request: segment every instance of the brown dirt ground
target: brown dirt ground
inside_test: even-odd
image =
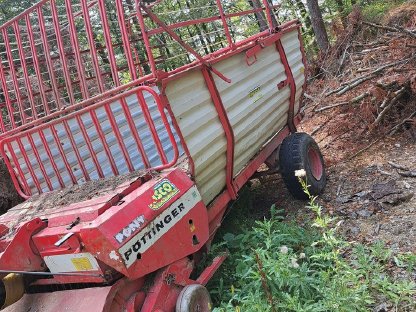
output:
[[[0,157],[0,215],[6,212],[10,208],[18,204],[23,200],[17,193],[15,189],[4,161]]]

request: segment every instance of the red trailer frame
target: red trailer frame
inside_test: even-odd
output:
[[[272,12],[275,8],[266,0],[262,0],[263,8],[230,13],[225,11],[220,0],[216,0],[219,15],[167,25],[153,12],[152,8],[139,0],[135,0],[135,14],[126,18],[122,0],[116,0],[117,23],[121,31],[122,47],[113,45],[105,1],[80,1],[80,11],[74,13],[69,0],[64,0],[68,23],[66,27],[69,40],[62,37],[63,30],[55,0],[43,0],[34,6],[0,27],[1,38],[6,50],[6,62],[0,62],[0,78],[5,102],[0,105],[4,113],[0,121],[0,152],[10,172],[15,186],[21,196],[27,198],[33,195],[10,144],[16,141],[23,155],[26,151],[22,144],[22,138],[28,139],[32,148],[31,135],[35,133],[39,135],[61,187],[65,186],[55,165],[50,148],[44,136],[45,128],[55,133],[54,127],[59,123],[64,125],[69,118],[79,118],[84,114],[90,114],[110,162],[113,156],[108,147],[95,114],[97,107],[105,109],[129,170],[133,172],[134,168],[117,129],[117,124],[111,116],[110,103],[120,100],[123,105],[126,97],[133,94],[137,96],[159,154],[162,165],[153,168],[146,159],[146,154],[126,109],[125,112],[145,166],[149,173],[162,170],[165,177],[178,176],[178,169],[170,169],[177,163],[179,155],[178,145],[174,136],[175,131],[187,157],[192,178],[195,174],[194,163],[165,93],[167,84],[192,70],[198,70],[202,72],[226,136],[227,143],[226,188],[207,208],[201,202],[196,206],[207,211],[206,216],[198,209],[199,218],[208,222],[206,233],[202,226],[198,235],[204,238],[204,245],[208,247],[221,223],[229,203],[237,198],[237,193],[267,159],[271,157],[286,136],[295,131],[302,117],[300,111],[295,111],[296,86],[281,39],[284,34],[296,30],[300,39],[304,65],[306,68],[306,59],[302,44],[299,21],[293,21],[280,25],[275,25]],[[284,66],[287,79],[275,88],[290,85],[290,102],[287,126],[274,136],[236,177],[234,171],[234,134],[213,77],[215,75],[228,82],[228,78],[214,68],[213,64],[238,53],[245,52],[247,64],[255,62],[257,53],[266,47],[275,45]],[[103,300],[102,310],[115,311],[123,309],[130,311],[140,308],[144,311],[171,311],[176,303],[176,299],[184,286],[196,283],[205,285],[224,260],[226,255],[219,256],[198,278],[190,279],[198,256],[205,249],[200,247],[198,251],[191,248],[186,256],[157,271],[153,284],[146,296],[142,288],[146,278],[118,269],[125,275],[112,285],[98,288],[86,288],[76,291],[47,295],[26,295],[35,307],[48,305],[51,310],[60,305],[68,305],[80,296],[94,295]],[[5,266],[13,260],[6,251],[10,244],[23,244],[23,253],[33,255],[31,265],[24,265],[26,271],[42,271],[42,266],[29,241],[43,242],[47,235],[35,234],[48,227],[43,220],[35,219],[24,223],[25,230],[20,230],[11,241],[0,243],[1,272],[19,272],[22,265],[17,261],[12,269]],[[227,46],[203,56],[174,31],[189,26],[221,21]],[[194,61],[167,72],[159,70],[152,46],[151,37],[162,33],[168,35],[193,57]],[[269,28],[239,42],[231,35],[228,23],[232,18],[253,14],[265,11]],[[174,150],[174,159],[167,159],[143,97],[143,92],[149,92],[155,101]],[[37,284],[57,284],[102,282],[106,270],[101,269],[88,276],[57,274],[49,279],[38,280]],[[125,188],[118,189],[105,201],[113,206],[125,196],[141,192],[138,187],[150,180],[148,176]],[[142,35],[139,39],[146,51],[146,63],[134,58],[135,53],[132,49],[134,28],[126,20],[136,19]],[[105,47],[96,47],[89,11],[95,8],[101,18]],[[74,21],[78,17],[83,18],[89,50],[81,50]],[[46,27],[51,26],[59,55],[53,59],[49,45]],[[101,207],[103,199],[97,199],[95,203],[80,203],[70,208],[78,213],[90,205],[96,205],[96,211],[109,209]],[[99,160],[94,157],[94,148],[88,144],[88,135],[84,134],[89,151],[100,177],[104,177]],[[35,147],[34,152],[50,192],[53,187]],[[127,68],[119,68],[115,56],[115,48],[123,50]],[[103,64],[97,56],[100,49],[107,52],[109,71],[103,73]],[[88,78],[83,67],[83,57],[89,54],[92,76]],[[9,40],[10,36],[15,36],[19,54],[16,62]],[[29,50],[23,46],[20,31],[25,26]],[[32,178],[36,180],[31,161],[25,157],[25,164],[30,171]],[[120,78],[120,72],[128,72],[131,80],[123,84]],[[192,181],[183,176],[183,191],[192,187]],[[78,308],[96,308],[95,303],[85,301]],[[42,82],[45,67],[48,75],[49,89]],[[45,51],[42,59],[37,56],[39,42]],[[50,23],[45,22],[44,11],[51,12]],[[84,180],[91,180],[87,171],[82,167]],[[53,69],[57,59],[62,67],[57,72]],[[118,175],[117,168],[112,162],[113,175]],[[160,96],[152,88],[156,84],[160,89]],[[65,46],[69,42],[73,48],[69,53]],[[39,90],[32,89],[34,78]],[[37,180],[38,193],[44,193]],[[149,67],[151,72],[145,75],[145,66]],[[148,29],[149,20],[156,27]],[[77,179],[72,176],[72,184],[78,184]],[[66,222],[75,215],[64,216]],[[66,126],[67,136],[74,139]],[[27,95],[22,95],[22,88],[27,89]],[[65,162],[69,174],[72,168]],[[49,234],[55,239],[58,232]],[[23,79],[18,79],[18,72],[23,75]],[[78,161],[82,164],[82,158],[77,154]],[[82,120],[79,127],[85,130]],[[55,143],[59,146],[58,139],[54,136]],[[68,65],[69,56],[73,66]],[[53,98],[53,105],[47,100]]]

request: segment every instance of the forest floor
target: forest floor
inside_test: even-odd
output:
[[[328,179],[326,189],[317,199],[324,211],[342,222],[338,229],[346,241],[371,246],[379,242],[384,243],[386,250],[394,255],[406,254],[414,257],[416,250],[416,59],[416,4],[412,2],[390,12],[380,24],[366,23],[359,12],[353,12],[349,18],[350,28],[340,33],[330,52],[310,67],[310,77],[305,98],[305,117],[297,130],[311,134],[319,145],[325,160]],[[270,216],[271,206],[283,211],[285,222],[308,226],[315,217],[305,202],[294,199],[285,186],[279,173],[252,180],[248,191],[241,198],[225,221],[218,239],[225,238],[226,233],[238,234],[250,229],[255,220],[261,220]],[[389,273],[398,281],[405,275],[411,280],[416,281],[416,271],[405,272],[399,265],[391,263]],[[393,307],[377,299],[373,311],[394,311]],[[243,224],[238,224],[241,213],[249,211]]]
[[[319,196],[318,201],[327,213],[342,221],[340,231],[347,241],[369,244],[381,241],[395,254],[404,253],[415,255],[416,249],[416,50],[416,4],[411,2],[389,13],[381,24],[366,24],[358,12],[351,14],[349,23],[351,27],[340,34],[330,53],[321,57],[317,65],[312,64],[305,102],[305,117],[297,130],[311,134],[319,145],[325,160],[328,179],[325,191]],[[283,211],[286,221],[296,221],[297,225],[310,224],[313,215],[304,202],[294,199],[285,186],[279,173],[252,180],[249,189],[235,206],[237,210],[243,206],[249,206],[247,219],[241,228],[249,228],[254,220],[261,220],[270,216],[270,207],[274,205],[278,209]],[[241,212],[234,211],[227,217],[218,239],[228,232],[239,234],[234,219],[240,218]],[[399,269],[392,273],[398,278],[404,273]],[[412,272],[411,280],[416,280],[416,272]],[[412,29],[411,35],[402,29]]]

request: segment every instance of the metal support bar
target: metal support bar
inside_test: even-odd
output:
[[[227,147],[226,156],[227,160],[226,165],[226,179],[227,189],[232,199],[237,199],[237,192],[235,186],[233,185],[234,159],[235,140],[233,130],[226,111],[219,93],[211,73],[206,67],[202,67],[202,73],[209,91],[220,121],[223,127],[224,131],[227,141]]]
[[[283,45],[280,38],[276,43],[276,47],[279,53],[281,60],[282,63],[284,67],[290,89],[290,99],[288,117],[287,123],[290,131],[293,133],[297,131],[296,127],[294,123],[294,111],[296,92],[296,84],[294,80],[293,74],[289,64],[288,59],[283,46]]]
[[[161,27],[175,40],[188,52],[194,56],[203,64],[219,77],[223,80],[231,84],[231,80],[226,77],[220,72],[213,67],[198,53],[189,45],[186,43],[162,21],[152,12],[142,4],[141,7],[147,14],[151,19]]]

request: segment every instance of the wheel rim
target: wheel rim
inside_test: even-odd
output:
[[[308,159],[311,172],[313,176],[316,180],[320,180],[322,178],[323,172],[323,166],[319,152],[315,149],[313,148],[309,148],[308,151]]]
[[[212,309],[212,302],[209,293],[205,287],[201,285],[193,284],[194,285],[189,285],[184,288],[179,295],[176,306],[176,312],[210,312]]]

